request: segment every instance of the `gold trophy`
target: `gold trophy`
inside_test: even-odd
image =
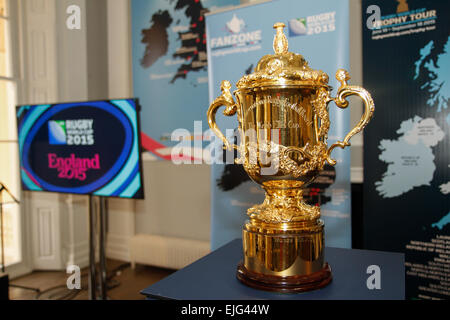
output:
[[[301,292],[320,288],[329,284],[332,278],[330,266],[324,260],[324,224],[320,217],[320,207],[306,204],[302,196],[303,188],[313,181],[327,162],[333,166],[337,162],[330,157],[334,148],[350,146],[349,140],[367,125],[374,113],[374,103],[369,93],[361,87],[348,85],[349,73],[341,68],[335,73],[340,85],[335,99],[330,96],[331,88],[328,84],[329,76],[324,72],[311,69],[303,56],[288,51],[288,43],[283,31],[284,23],[275,23],[276,33],[273,46],[275,54],[264,56],[259,62],[254,72],[242,78],[236,83],[235,102],[230,91],[231,85],[229,81],[223,81],[221,85],[222,94],[210,106],[207,114],[209,126],[229,150],[237,149],[241,157],[235,163],[241,163],[251,179],[262,186],[266,194],[264,202],[249,209],[247,213],[249,217],[243,228],[243,246],[244,260],[238,265],[237,278],[247,285],[259,289],[281,292]],[[347,135],[342,141],[327,147],[327,138],[330,125],[328,105],[332,100],[340,109],[349,106],[345,98],[351,95],[357,95],[364,101],[365,110],[359,123]],[[224,115],[231,116],[237,113],[241,139],[240,146],[230,144],[216,124],[215,115],[220,106],[225,106]]]

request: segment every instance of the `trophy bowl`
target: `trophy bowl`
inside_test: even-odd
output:
[[[230,91],[232,83],[222,80],[221,89],[222,93],[210,106],[207,114],[209,126],[229,150],[236,149],[240,155],[236,162],[242,164],[249,177],[264,188],[266,195],[264,202],[247,209],[248,218],[243,228],[243,246],[244,260],[238,265],[237,278],[253,288],[281,292],[302,292],[326,286],[332,279],[331,268],[324,260],[324,224],[320,217],[320,207],[306,204],[303,199],[303,189],[316,178],[327,162],[333,166],[337,162],[331,158],[331,152],[337,147],[344,148],[350,145],[350,139],[367,125],[374,113],[374,103],[369,93],[361,87],[348,85],[349,73],[341,68],[336,73],[336,78],[340,83],[336,99],[330,96],[331,88],[328,84],[329,76],[322,71],[311,69],[303,56],[288,51],[288,43],[283,31],[284,23],[275,23],[274,54],[264,56],[257,64],[254,73],[244,76],[236,84],[235,101]],[[328,147],[327,141],[330,124],[328,105],[332,100],[340,109],[348,106],[346,96],[357,95],[363,100],[365,107],[361,120],[347,135],[344,139]],[[218,127],[215,120],[216,112],[221,106],[225,106],[224,115],[229,116],[237,115],[241,140],[239,145],[230,144]]]

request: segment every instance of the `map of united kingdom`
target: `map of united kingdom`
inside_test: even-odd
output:
[[[198,0],[177,0],[175,6],[174,10],[183,10],[188,18],[190,23],[188,28],[184,31],[177,33],[181,42],[181,46],[172,54],[173,58],[181,59],[185,62],[180,66],[170,82],[173,83],[179,78],[186,79],[187,73],[193,71],[206,70],[207,63],[206,44],[206,39],[204,14],[210,10],[203,7],[202,3]],[[140,65],[145,68],[149,68],[160,58],[166,55],[169,47],[168,30],[167,30],[174,20],[168,10],[160,10],[152,15],[150,28],[142,30],[142,43],[146,44],[145,52]]]
[[[401,123],[400,128],[397,132],[400,136],[394,140],[381,140],[379,147],[382,152],[378,158],[387,163],[388,167],[381,180],[375,183],[376,189],[383,198],[390,198],[400,196],[417,187],[430,186],[436,170],[435,159],[433,149],[443,140],[448,138],[433,118],[423,119],[417,116]],[[429,41],[419,52],[420,57],[414,64],[415,73],[414,80],[420,84],[420,88],[427,94],[426,104],[436,112],[436,117],[444,118],[450,126],[450,115],[448,104],[450,97],[450,75],[448,71],[450,67],[450,36],[442,41]],[[438,221],[430,225],[441,230],[450,222],[450,213],[447,213]],[[444,195],[450,195],[450,181],[440,185],[438,190]]]

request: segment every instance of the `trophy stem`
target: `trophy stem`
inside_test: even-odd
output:
[[[264,187],[266,194],[264,202],[262,204],[254,206],[248,210],[248,214],[251,219],[256,219],[261,221],[273,223],[294,222],[314,221],[320,218],[320,207],[316,206],[312,206],[305,203],[303,197],[303,190],[301,187],[285,188],[273,188],[266,184]]]

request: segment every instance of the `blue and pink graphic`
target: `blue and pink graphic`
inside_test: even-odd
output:
[[[143,192],[140,152],[140,142],[138,114],[138,108],[135,100],[131,99],[45,105],[32,105],[22,106],[17,109],[22,186],[24,190],[57,192],[129,198],[143,198]]]

